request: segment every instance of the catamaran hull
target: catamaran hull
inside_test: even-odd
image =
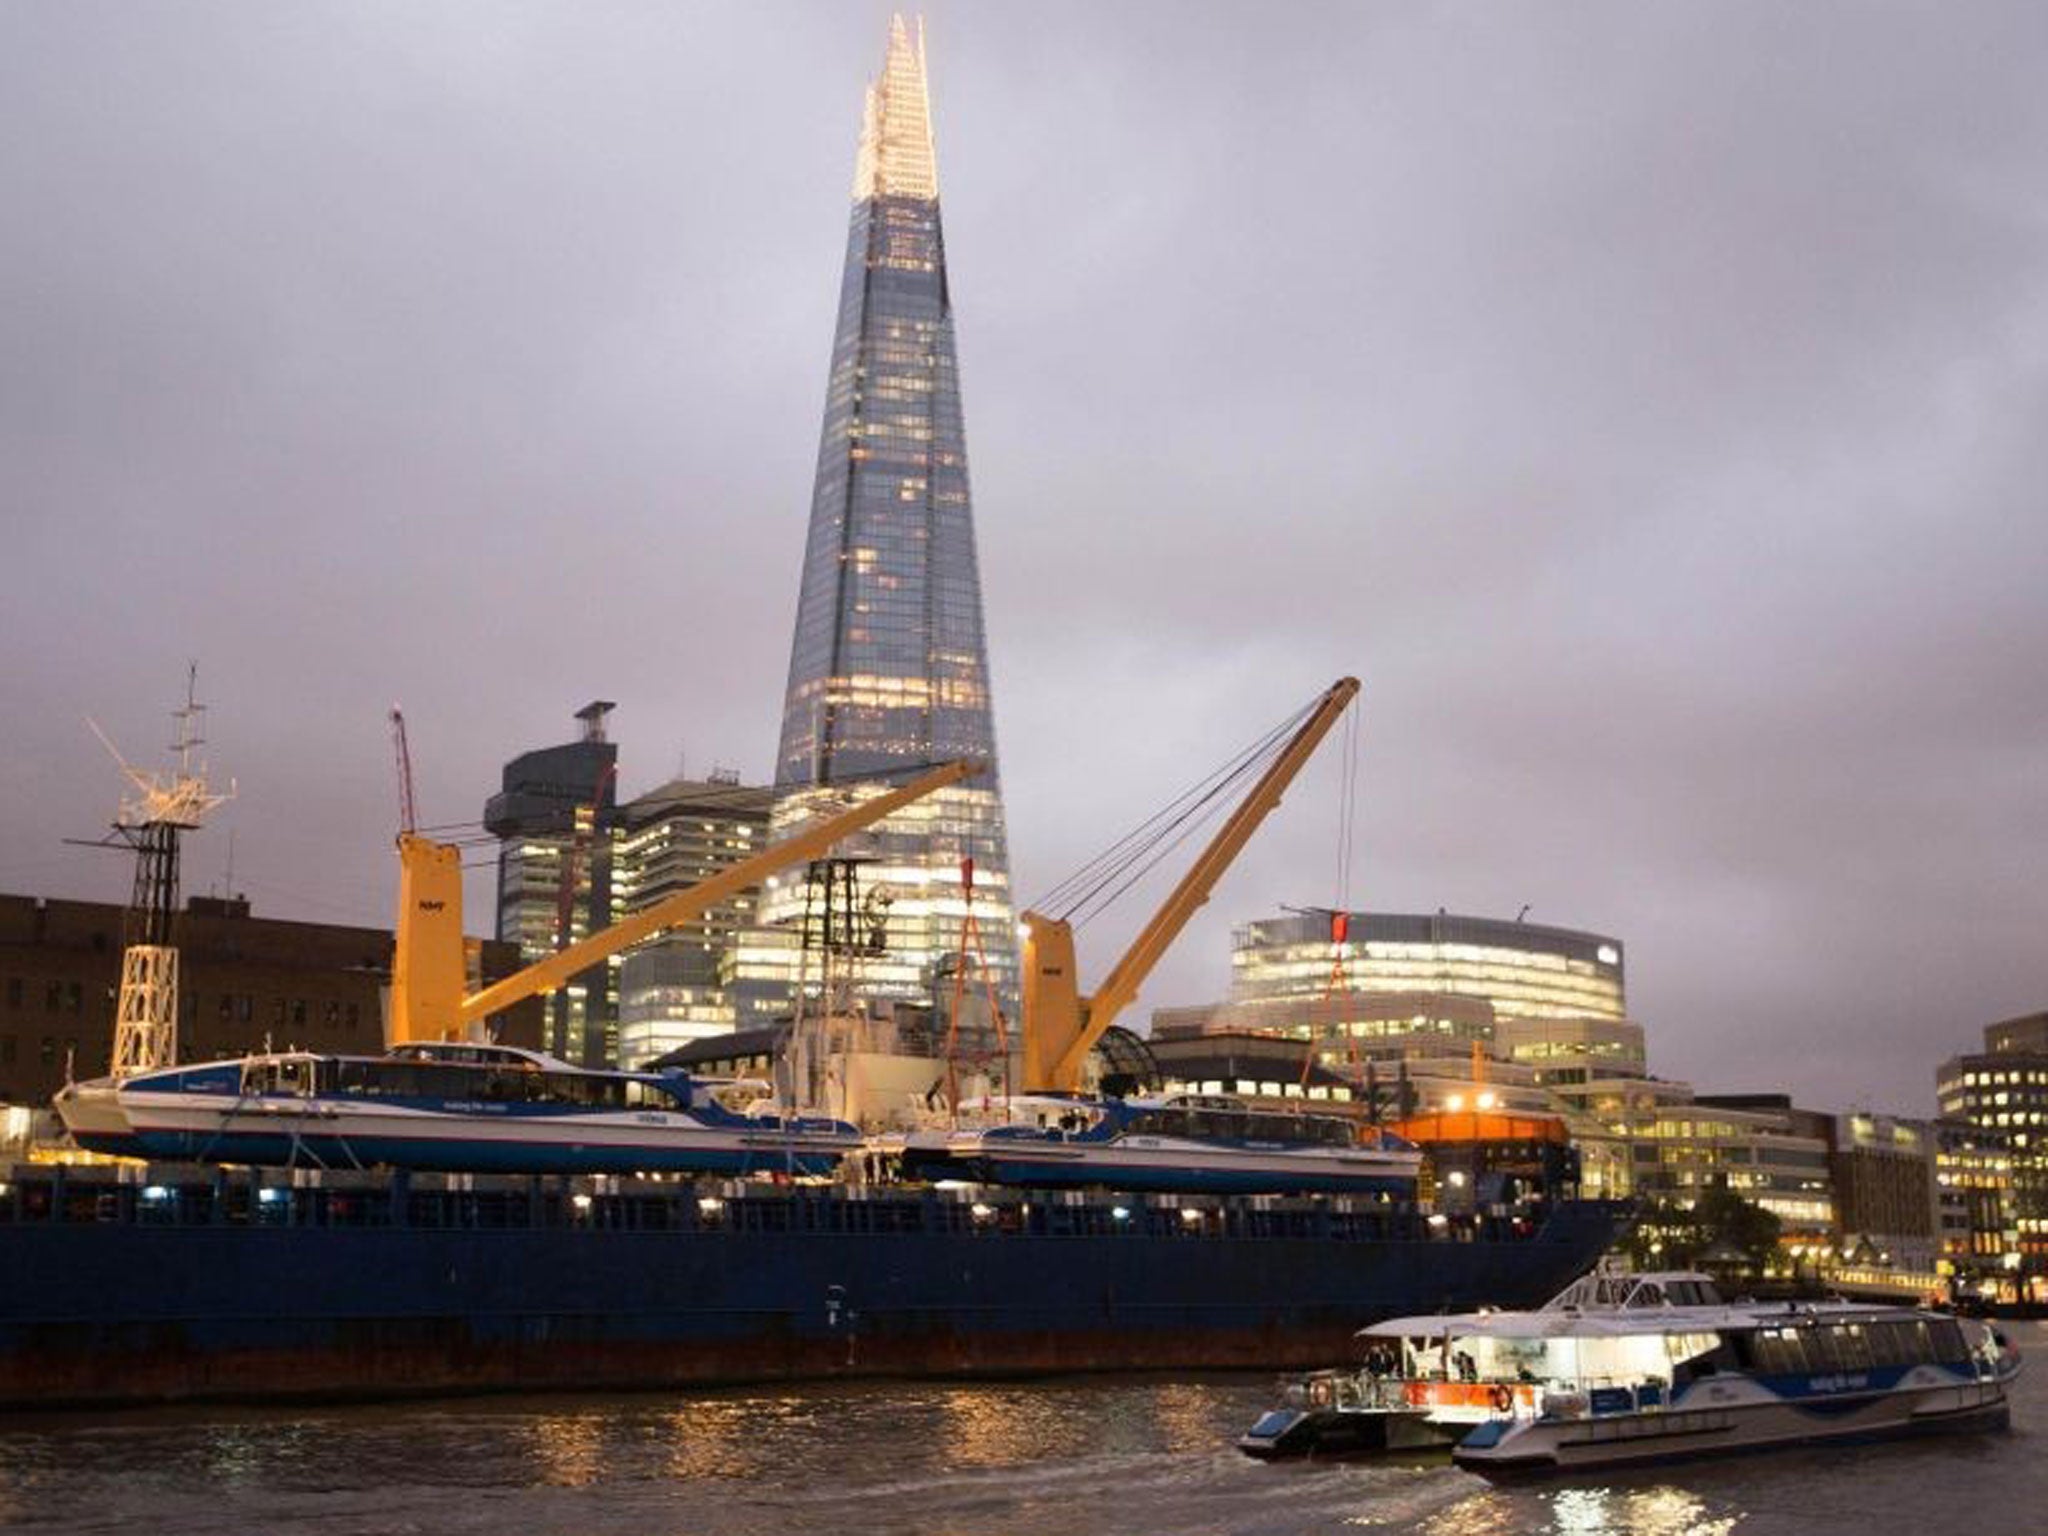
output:
[[[124,1150],[132,1145],[128,1118],[119,1101],[117,1085],[107,1078],[65,1085],[55,1097],[52,1105],[74,1140],[87,1149],[112,1155],[126,1155]]]
[[[1264,1416],[1237,1442],[1240,1451],[1258,1461],[1312,1458],[1324,1460],[1445,1453],[1466,1431],[1467,1425],[1441,1423],[1422,1411],[1352,1411],[1332,1410],[1276,1410]]]
[[[204,1161],[261,1166],[347,1169],[376,1166],[457,1172],[554,1174],[697,1173],[737,1176],[784,1173],[823,1176],[859,1145],[857,1136],[700,1126],[682,1115],[630,1111],[606,1115],[493,1117],[407,1108],[283,1100],[226,1104],[194,1095],[126,1092],[120,1098],[127,1125],[116,1133],[97,1133],[72,1125],[73,1137],[92,1150],[162,1161]]]
[[[1934,1434],[1999,1431],[2008,1427],[2009,1411],[2004,1384],[1988,1379],[1854,1396],[1813,1395],[1800,1400],[1694,1407],[1557,1422],[1527,1423],[1500,1434],[1501,1424],[1485,1425],[1452,1453],[1457,1466],[1496,1480],[1550,1476],[1806,1446],[1861,1443]]]

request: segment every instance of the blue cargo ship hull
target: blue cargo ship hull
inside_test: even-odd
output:
[[[1384,1315],[1539,1303],[1592,1263],[1616,1235],[1623,1213],[1611,1203],[1561,1202],[1543,1212],[1432,1222],[1416,1211],[1375,1200],[1120,1197],[732,1185],[319,1174],[280,1188],[247,1174],[194,1173],[188,1182],[99,1182],[20,1171],[0,1198],[0,1405],[15,1408],[225,1398],[349,1397],[546,1388],[604,1388],[857,1375],[985,1375],[1120,1369],[1309,1366],[1347,1357],[1355,1329]]]

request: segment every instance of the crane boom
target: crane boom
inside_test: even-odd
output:
[[[585,969],[756,884],[778,869],[820,856],[840,838],[882,819],[904,806],[981,771],[982,764],[963,760],[942,765],[900,788],[867,799],[615,925],[555,953],[474,994],[462,996],[459,865],[429,885],[437,852],[448,865],[454,852],[417,837],[401,839],[402,901],[393,988],[393,1041],[444,1038],[465,1026],[535,995],[556,990]],[[452,997],[448,956],[454,954]],[[415,864],[425,879],[415,881]]]
[[[410,835],[416,831],[416,817],[414,783],[405,722],[400,708],[394,703],[389,715],[394,742],[400,802],[401,834]]]
[[[1072,928],[1068,922],[1033,912],[1024,913],[1023,999],[1024,1077],[1030,1091],[1072,1091],[1078,1087],[1085,1056],[1138,993],[1150,972],[1281,797],[1299,770],[1361,688],[1357,679],[1341,678],[1315,703],[1306,719],[1092,995],[1079,993]]]

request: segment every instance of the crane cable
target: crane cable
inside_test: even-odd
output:
[[[1348,914],[1351,909],[1351,881],[1354,849],[1359,751],[1358,743],[1359,709],[1347,710],[1342,756],[1339,822],[1337,845],[1337,874],[1334,910]]]
[[[1231,789],[1267,766],[1319,705],[1320,699],[1299,710],[1185,790],[1161,809],[1030,906],[1037,910],[1058,906],[1058,916],[1082,926],[1113,904],[1228,802]]]

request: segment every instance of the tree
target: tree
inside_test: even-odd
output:
[[[1643,1203],[1639,1210],[1637,1223],[1621,1246],[1636,1268],[1682,1268],[1695,1266],[1711,1252],[1739,1251],[1746,1270],[1760,1273],[1777,1250],[1781,1224],[1778,1217],[1718,1183],[1703,1192],[1689,1208],[1661,1198]]]
[[[1734,1193],[1722,1183],[1704,1193],[1696,1203],[1692,1213],[1706,1239],[1701,1248],[1734,1249],[1742,1254],[1749,1272],[1761,1272],[1778,1250],[1782,1222],[1775,1214]]]

